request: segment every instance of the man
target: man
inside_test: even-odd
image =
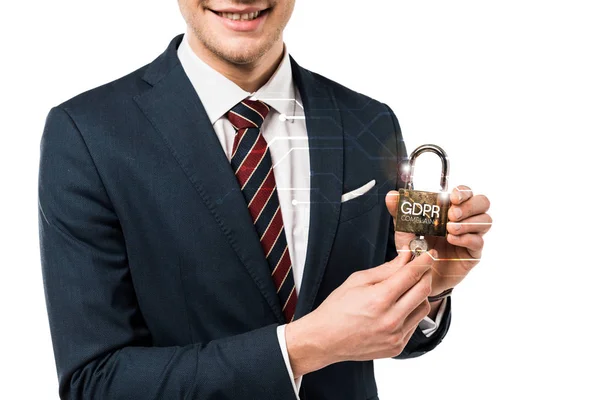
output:
[[[45,290],[62,399],[378,399],[372,360],[385,357],[405,358],[418,356],[434,348],[444,338],[450,323],[450,298],[434,297],[457,285],[477,262],[483,246],[482,235],[489,229],[488,200],[462,186],[452,191],[448,237],[430,241],[433,250],[411,261],[406,245],[412,236],[393,232],[399,166],[407,156],[396,117],[387,106],[300,67],[287,53],[281,34],[292,13],[294,0],[234,1],[179,1],[188,28],[185,36],[178,35],[156,60],[127,76],[80,95],[50,110],[42,139],[39,184],[40,241]]]

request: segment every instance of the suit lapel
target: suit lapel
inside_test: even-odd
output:
[[[177,56],[177,48],[184,35],[178,35],[171,42],[166,51],[147,67],[143,79],[150,85],[149,89],[134,99],[142,111],[165,141],[166,145],[215,219],[234,250],[261,292],[277,318],[281,323],[285,322],[265,257],[238,183],[203,107]],[[339,221],[340,203],[342,192],[343,166],[343,134],[339,110],[331,90],[316,81],[312,73],[302,68],[291,58],[293,77],[302,97],[308,133],[311,181],[309,236],[304,272],[295,315],[295,320],[311,311],[327,264]]]
[[[309,234],[307,252],[301,288],[296,309],[295,320],[311,311],[321,283],[338,226],[343,178],[343,134],[339,110],[334,96],[330,89],[317,82],[312,73],[300,67],[292,58],[291,62],[294,80],[300,91],[305,113],[309,144],[311,184]]]
[[[271,276],[270,271],[243,196],[236,178],[199,98],[181,65],[177,56],[177,46],[181,42],[182,34],[173,39],[165,52],[148,66],[143,79],[151,85],[150,89],[134,98],[142,111],[163,138],[171,153],[183,170],[200,197],[215,219],[234,250],[263,295],[279,321],[285,322]]]

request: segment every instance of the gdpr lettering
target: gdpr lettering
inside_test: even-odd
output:
[[[418,203],[413,203],[406,201],[404,201],[401,206],[401,211],[405,214],[411,215],[415,216],[426,215],[430,216],[430,218],[439,218],[439,214],[440,208],[438,205],[433,205],[425,203],[424,204]]]

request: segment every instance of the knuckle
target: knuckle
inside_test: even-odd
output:
[[[431,288],[431,287],[433,280],[433,272],[430,270],[425,274],[424,279],[429,287]]]
[[[400,333],[394,333],[388,337],[388,343],[387,343],[389,347],[395,350],[399,348],[403,349],[405,345],[403,335]]]
[[[398,346],[398,347],[394,349],[394,356],[398,354],[402,353],[406,345],[406,342],[403,342],[401,346]]]
[[[428,273],[424,278],[422,281],[423,291],[428,297],[431,293],[432,287],[432,277],[431,273]]]
[[[381,322],[381,330],[386,333],[391,332],[392,332],[397,328],[398,322],[395,318],[389,316],[384,318],[383,318]]]
[[[483,239],[481,235],[477,234],[473,234],[468,238],[468,242],[466,243],[466,247],[472,249],[478,249],[483,247]]]
[[[423,276],[422,280],[426,282],[430,285],[431,285],[433,278],[433,272],[430,268],[430,270],[426,271]]]
[[[418,284],[421,280],[422,275],[416,273],[412,276],[411,277],[411,281],[413,284],[413,286]]]
[[[428,279],[431,283],[431,281],[433,278],[433,271],[434,270],[430,269],[426,271],[424,275],[426,279]]]
[[[431,309],[431,304],[427,299],[423,302],[423,306],[422,307],[424,311],[424,316],[428,315],[430,313]]]
[[[412,270],[409,274],[409,279],[411,283],[415,284],[420,281],[422,275],[417,271],[416,270]]]
[[[401,258],[402,252],[399,250],[401,250],[401,246],[397,246],[397,256],[393,259],[383,264],[384,268],[387,268],[393,270],[391,271],[396,270],[401,267],[405,264],[405,263],[402,256]]]
[[[426,271],[426,273],[430,273],[431,271],[430,267],[432,267],[434,263],[434,257],[437,257],[438,255],[437,251],[434,249],[433,249],[425,256],[425,260],[424,265],[428,268]]]
[[[431,293],[432,288],[433,284],[433,278],[430,273],[430,275],[427,278],[427,280],[425,284],[429,293],[427,293],[427,295],[428,297]]]
[[[403,344],[406,344],[405,339],[407,335],[408,331],[407,327],[405,326],[400,326],[400,327],[396,333],[401,338],[399,339],[405,343]]]
[[[418,292],[419,296],[425,298],[429,296],[431,292],[431,282],[428,282],[424,281],[419,285]]]
[[[373,315],[378,315],[382,312],[381,311],[385,309],[385,302],[383,298],[373,293],[373,294],[370,298],[367,304],[368,311]]]
[[[463,243],[465,235],[453,235],[451,239],[453,245],[454,244],[459,245]]]
[[[474,207],[473,203],[469,201],[460,206],[463,213],[463,219],[474,214]]]
[[[364,271],[360,270],[362,271],[356,271],[350,274],[350,275],[347,280],[349,282],[354,283],[358,283],[363,281],[365,277],[368,272]]]
[[[476,236],[476,234],[469,234],[463,239],[461,244],[465,247],[468,248],[473,248],[475,244]]]

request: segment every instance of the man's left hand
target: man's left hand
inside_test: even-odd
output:
[[[433,275],[431,296],[438,294],[447,289],[452,288],[462,281],[465,277],[479,262],[484,244],[483,236],[491,227],[492,219],[487,213],[491,203],[485,195],[474,195],[469,187],[460,185],[451,192],[450,197],[451,206],[448,213],[447,237],[425,236],[430,249],[436,249],[438,256],[434,261],[433,268]],[[398,196],[398,191],[389,191],[386,196],[386,203],[388,210],[394,219],[394,226],[397,212]],[[395,232],[395,242],[397,250],[403,249],[416,235],[402,232]]]

